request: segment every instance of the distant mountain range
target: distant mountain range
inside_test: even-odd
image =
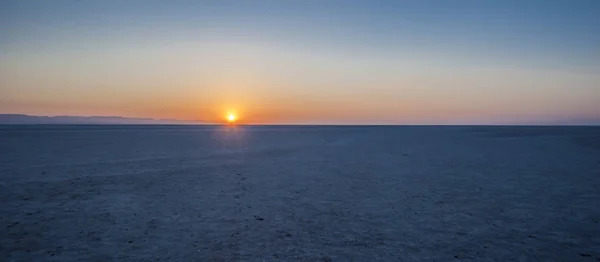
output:
[[[130,118],[114,116],[35,116],[20,114],[0,114],[0,124],[182,124],[184,125],[203,124],[202,122],[194,121],[189,121],[169,119],[136,118]]]

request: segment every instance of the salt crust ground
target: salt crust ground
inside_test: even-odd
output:
[[[373,261],[600,261],[600,129],[576,127],[262,127],[92,126],[3,126],[0,130],[0,260],[9,261]]]

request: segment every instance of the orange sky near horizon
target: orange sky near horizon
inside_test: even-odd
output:
[[[397,61],[398,57],[380,58],[364,58],[357,61],[326,55],[317,58],[298,56],[299,51],[278,52],[273,51],[269,62],[262,59],[214,60],[210,63],[189,62],[210,60],[219,52],[214,52],[207,56],[195,53],[196,59],[184,60],[179,57],[170,57],[168,66],[160,66],[158,61],[166,59],[160,52],[145,54],[144,58],[127,67],[116,67],[104,60],[111,60],[110,53],[97,61],[82,62],[75,57],[71,58],[72,65],[67,66],[53,62],[49,63],[44,56],[54,57],[58,53],[35,57],[15,57],[10,66],[5,66],[3,79],[10,84],[4,86],[0,109],[4,113],[20,113],[38,115],[92,115],[157,118],[189,120],[217,123],[225,122],[226,113],[234,111],[240,124],[296,123],[438,123],[489,118],[539,119],[580,115],[585,112],[600,112],[600,106],[594,103],[598,91],[592,88],[584,88],[574,93],[570,87],[591,86],[600,81],[598,75],[526,68],[518,69],[495,66],[446,69],[430,61],[422,61],[411,66]],[[31,77],[31,71],[37,71],[36,77]],[[230,54],[233,50],[218,50]],[[150,74],[145,72],[151,64]]]
[[[19,86],[33,86],[53,83],[52,88],[44,89],[37,88],[35,92],[23,92],[9,89],[5,94],[12,98],[12,103],[4,101],[1,106],[3,113],[21,113],[37,115],[95,115],[193,120],[216,123],[224,122],[227,112],[235,112],[241,124],[294,123],[350,123],[359,122],[376,123],[442,123],[449,120],[521,117],[535,119],[549,115],[569,117],[569,113],[581,115],[581,111],[597,112],[599,107],[593,106],[594,94],[591,90],[588,96],[581,97],[562,87],[577,83],[584,84],[597,78],[583,75],[574,75],[568,78],[534,75],[525,77],[505,72],[502,87],[495,88],[497,76],[487,81],[473,74],[436,77],[432,71],[429,76],[421,77],[408,76],[383,80],[378,83],[361,83],[359,79],[352,79],[354,84],[342,85],[330,85],[326,81],[314,83],[305,83],[306,88],[282,89],[285,84],[254,81],[235,76],[222,76],[227,81],[202,82],[161,87],[147,92],[135,88],[89,89],[68,87],[72,83],[47,79],[23,80]],[[531,82],[528,92],[544,92],[548,96],[528,96],[517,86]],[[438,87],[444,83],[453,83],[450,87]],[[563,103],[564,107],[555,107],[556,103]],[[484,87],[479,89],[470,89],[471,86]],[[586,111],[585,104],[592,106]]]

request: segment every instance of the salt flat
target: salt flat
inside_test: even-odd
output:
[[[228,127],[208,126],[0,126],[0,258],[4,261],[238,261],[600,261],[600,127],[443,127],[253,126]]]

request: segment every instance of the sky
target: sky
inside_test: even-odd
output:
[[[232,112],[245,124],[600,124],[600,1],[594,0],[514,0],[492,1],[487,0],[343,1],[326,0],[280,1],[182,1],[127,0],[123,1],[3,0],[0,4],[0,112],[39,115],[111,116],[165,118],[220,123]]]

